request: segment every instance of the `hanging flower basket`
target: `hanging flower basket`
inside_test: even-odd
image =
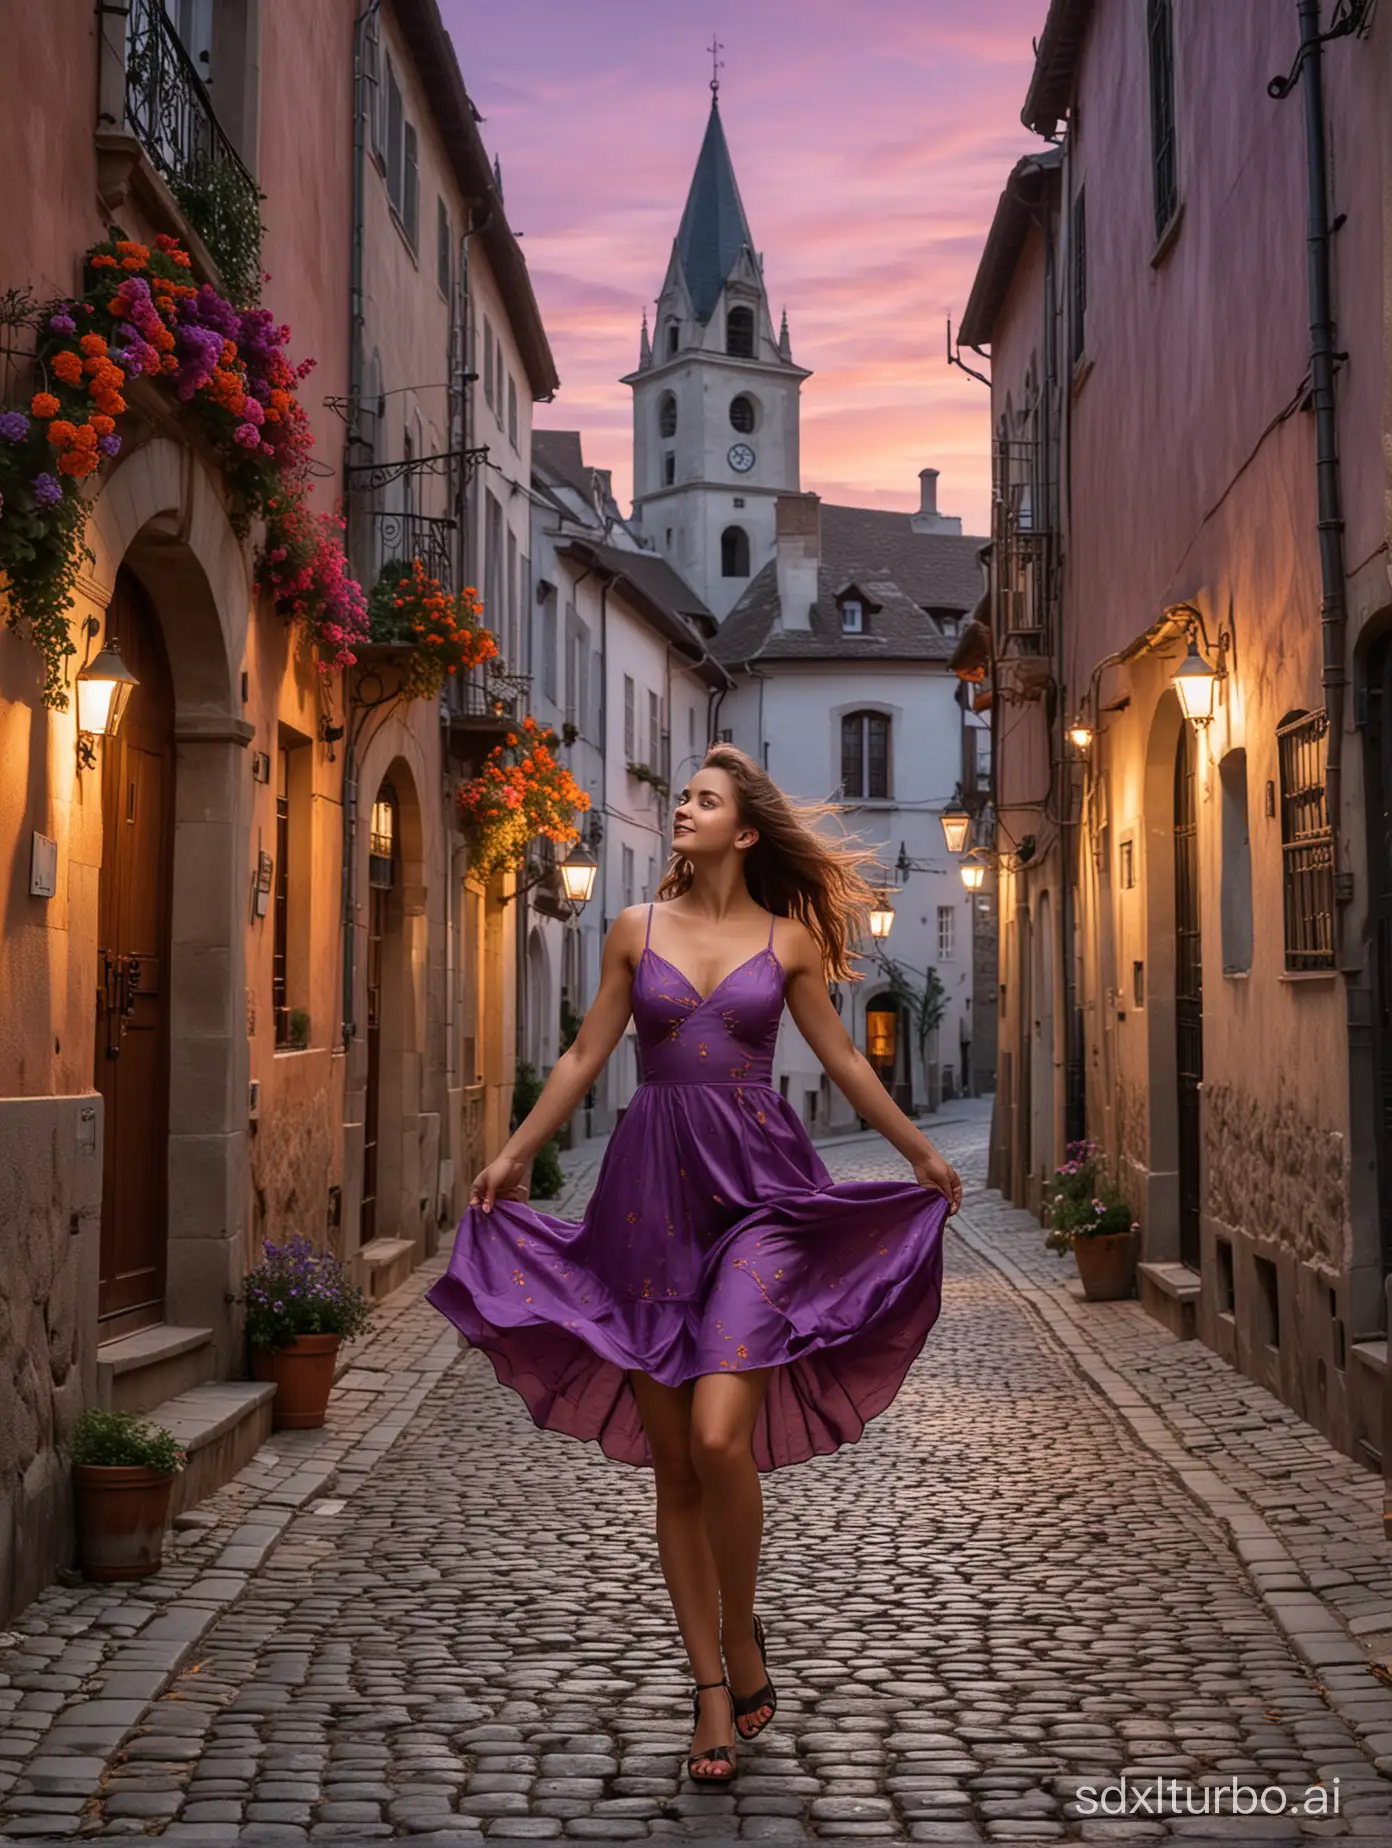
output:
[[[41,302],[22,289],[0,297],[0,343],[11,356],[20,340],[32,349],[29,386],[0,415],[0,567],[8,597],[5,621],[29,635],[44,660],[43,704],[67,710],[66,662],[76,651],[68,628],[77,574],[89,552],[82,540],[89,506],[82,485],[121,452],[129,381],[147,379],[178,406],[215,459],[229,496],[229,519],[242,538],[260,516],[269,528],[257,581],[276,595],[307,599],[302,615],[313,620],[323,605],[323,640],[338,626],[342,653],[364,626],[360,590],[348,578],[337,533],[315,525],[307,511],[312,433],[297,391],[314,362],[291,364],[286,351],[290,330],[263,307],[240,306],[190,277],[191,259],[176,237],[161,235],[150,245],[126,237],[113,225],[110,237],[86,251],[83,295]]]
[[[499,655],[496,636],[482,624],[483,608],[473,587],[451,594],[416,559],[393,562],[384,567],[368,601],[370,641],[400,649],[402,657],[401,695],[408,699],[437,697],[448,679]]]
[[[458,788],[455,801],[470,848],[471,870],[486,881],[495,871],[516,869],[524,863],[528,843],[540,835],[564,845],[580,838],[572,816],[590,808],[590,798],[551,753],[559,735],[528,715],[519,731],[510,732],[489,754],[478,774]]]

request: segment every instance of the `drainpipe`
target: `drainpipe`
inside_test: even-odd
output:
[[[354,22],[353,109],[353,174],[350,270],[350,291],[348,440],[345,446],[345,471],[356,435],[362,379],[365,162],[365,123],[368,88],[363,55],[368,26],[380,12],[380,0],[371,0]],[[342,970],[341,1031],[345,1052],[355,1036],[355,918],[358,771],[351,714],[345,711],[344,761],[342,785],[343,829],[342,852]]]
[[[1300,49],[1291,78],[1273,80],[1268,92],[1278,100],[1285,98],[1303,69],[1308,183],[1307,260],[1310,325],[1310,372],[1316,436],[1319,552],[1321,571],[1322,678],[1327,716],[1325,788],[1333,845],[1335,896],[1332,923],[1335,966],[1342,969],[1344,928],[1339,849],[1342,818],[1342,753],[1346,674],[1344,664],[1347,620],[1344,545],[1334,388],[1335,359],[1331,275],[1326,134],[1322,70],[1322,38],[1339,36],[1358,27],[1364,10],[1356,6],[1325,35],[1320,34],[1320,0],[1298,0]]]

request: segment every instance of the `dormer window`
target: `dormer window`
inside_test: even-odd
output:
[[[746,306],[736,306],[728,309],[726,325],[726,355],[740,357],[754,357],[755,326],[753,310]]]
[[[863,605],[859,597],[847,597],[842,600],[841,609],[843,633],[863,633]]]

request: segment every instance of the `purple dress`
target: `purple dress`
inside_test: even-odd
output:
[[[631,988],[644,1077],[607,1146],[582,1220],[563,1220],[527,1202],[496,1198],[490,1214],[471,1204],[464,1214],[447,1271],[431,1286],[427,1298],[490,1358],[498,1379],[521,1394],[536,1425],[599,1444],[616,1461],[652,1466],[627,1369],[675,1386],[703,1374],[774,1366],[752,1441],[755,1463],[762,1472],[831,1452],[861,1436],[866,1422],[890,1405],[940,1312],[946,1198],[913,1179],[834,1182],[792,1107],[770,1083],[786,976],[772,946],[770,942],[703,999],[681,972],[645,944]]]

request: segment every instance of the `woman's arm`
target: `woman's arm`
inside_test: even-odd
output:
[[[834,1006],[823,973],[820,949],[814,937],[798,919],[783,922],[788,955],[778,952],[787,972],[785,999],[798,1028],[830,1078],[862,1118],[896,1148],[914,1168],[916,1174],[946,1194],[955,1213],[961,1201],[961,1179],[934,1146],[894,1102],[872,1066],[855,1045]]]
[[[509,1138],[496,1159],[508,1158],[529,1164],[553,1133],[575,1111],[618,1043],[630,1019],[632,981],[644,930],[644,906],[634,905],[617,915],[605,939],[598,990],[570,1046],[556,1061],[532,1109]]]

